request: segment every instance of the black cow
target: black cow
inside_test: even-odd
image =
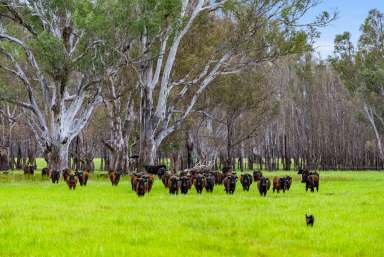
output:
[[[215,184],[215,178],[214,174],[210,174],[210,173],[205,176],[205,188],[207,192],[213,192],[213,191]]]
[[[205,178],[202,174],[198,174],[194,176],[193,183],[197,192],[197,193],[201,194],[203,190],[203,189],[205,186]]]
[[[289,191],[292,183],[292,177],[288,176],[284,177],[286,178],[288,184],[287,185],[287,191]]]
[[[42,171],[41,175],[44,177],[45,176],[47,176],[48,178],[49,174],[49,168],[45,167],[47,168],[43,168]]]
[[[29,162],[28,164],[24,166],[24,174],[27,175],[34,175],[35,166],[30,164]]]
[[[164,165],[144,165],[144,170],[148,173],[156,175],[158,175],[160,179],[161,178],[163,174],[164,174],[166,170],[166,166]]]
[[[240,178],[240,181],[242,185],[243,189],[243,191],[249,191],[249,189],[252,183],[252,175],[248,174],[242,174]]]
[[[191,182],[189,177],[187,176],[183,176],[181,177],[180,178],[180,190],[181,194],[187,194],[189,189],[190,189],[191,185]]]
[[[52,183],[54,183],[58,184],[60,177],[60,171],[54,170],[52,170],[51,173],[51,179]]]
[[[266,196],[267,192],[270,188],[270,186],[271,184],[269,179],[265,177],[261,177],[259,181],[258,180],[257,185],[260,195],[262,196]]]
[[[75,174],[77,176],[80,186],[86,185],[84,183],[84,175],[82,171],[76,171]]]
[[[235,191],[237,179],[238,178],[237,176],[232,174],[225,177],[223,182],[225,189],[226,193],[229,194],[233,194]]]
[[[146,181],[146,178],[140,177],[135,180],[135,190],[138,196],[141,197],[145,195],[145,193],[147,190],[148,185]]]

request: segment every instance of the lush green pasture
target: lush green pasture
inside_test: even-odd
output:
[[[320,193],[305,193],[304,186],[296,177],[290,192],[277,194],[270,191],[266,198],[260,198],[253,183],[250,192],[243,192],[238,185],[235,195],[226,195],[222,186],[216,187],[213,194],[204,193],[198,196],[193,189],[188,195],[171,196],[163,187],[160,181],[156,181],[153,191],[143,198],[139,198],[131,191],[128,178],[124,177],[118,187],[112,187],[107,180],[93,177],[87,187],[69,191],[63,182],[56,186],[38,176],[26,180],[23,175],[0,175],[0,256],[93,256],[156,256],[288,256],[384,256],[384,221],[383,217],[384,197],[384,174],[373,172],[350,173],[345,172],[333,173],[324,171],[321,175]],[[314,228],[306,228],[304,213],[313,213],[316,219]]]

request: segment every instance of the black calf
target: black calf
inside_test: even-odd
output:
[[[314,216],[312,215],[307,215],[306,213],[306,222],[307,226],[313,226],[314,224]]]

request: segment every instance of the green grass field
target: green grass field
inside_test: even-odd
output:
[[[198,196],[193,189],[188,195],[171,196],[157,179],[151,193],[140,199],[131,191],[128,178],[124,177],[118,187],[112,187],[106,179],[91,178],[88,187],[70,191],[62,181],[56,186],[36,175],[31,179],[27,179],[21,174],[0,175],[0,256],[84,256],[88,257],[103,256],[138,256],[142,257],[175,256],[301,256],[305,257],[314,256],[384,256],[384,222],[383,218],[384,196],[384,173],[372,172],[322,172],[319,193],[307,193],[296,175],[290,192],[277,194],[270,191],[265,199],[260,197],[254,183],[250,192],[243,192],[239,182],[234,195],[226,195],[222,186],[217,186],[212,194],[204,193]],[[305,222],[305,213],[313,213],[315,217],[315,224],[313,228],[307,228]],[[268,177],[282,173],[267,173]]]

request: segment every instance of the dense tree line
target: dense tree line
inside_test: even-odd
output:
[[[38,156],[43,156],[52,168],[61,169],[68,167],[79,169],[132,170],[147,164],[166,162],[175,170],[193,166],[200,163],[216,166],[238,165],[240,169],[292,169],[300,167],[315,169],[381,169],[383,157],[382,142],[382,109],[379,101],[382,97],[384,42],[383,15],[377,10],[372,10],[363,26],[358,48],[353,47],[348,33],[336,37],[335,55],[326,61],[316,59],[312,53],[312,45],[318,34],[317,29],[332,21],[336,16],[325,11],[308,23],[302,23],[302,17],[318,3],[313,0],[244,1],[240,0],[207,1],[203,0],[157,1],[78,1],[74,0],[34,1],[2,0],[0,4],[0,156],[8,155],[8,168],[18,168]],[[94,167],[92,159],[102,157],[101,167]]]

